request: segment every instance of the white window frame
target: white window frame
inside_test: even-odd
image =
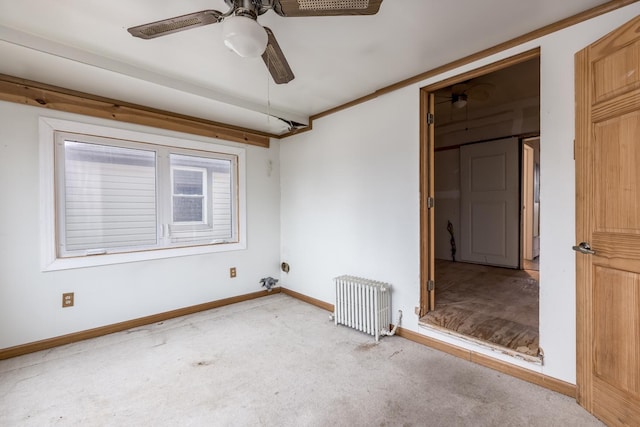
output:
[[[39,118],[40,166],[40,214],[41,246],[41,271],[51,271],[159,259],[240,250],[246,249],[246,150],[243,148],[201,141],[148,133],[139,131],[44,117]],[[232,209],[236,224],[234,232],[237,237],[233,242],[179,247],[167,247],[161,249],[102,254],[93,256],[58,258],[57,253],[56,219],[55,138],[56,132],[63,132],[97,136],[179,149],[197,150],[209,153],[219,153],[237,158],[236,174],[232,177],[236,191],[236,202]],[[168,193],[173,194],[172,188]]]

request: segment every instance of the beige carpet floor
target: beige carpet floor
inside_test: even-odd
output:
[[[399,426],[598,426],[602,425],[570,398],[398,337],[384,337],[377,345],[373,337],[330,322],[328,312],[282,294],[266,297],[11,359],[0,361],[0,426]]]

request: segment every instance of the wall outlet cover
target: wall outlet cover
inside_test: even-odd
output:
[[[74,306],[74,294],[75,293],[72,292],[68,293],[63,293],[62,296],[62,306],[63,308],[70,307]]]

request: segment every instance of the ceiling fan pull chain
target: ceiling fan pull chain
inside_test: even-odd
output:
[[[270,83],[271,79],[267,73],[267,124],[270,124],[270,120],[271,116],[270,109],[271,105],[270,100]],[[270,70],[270,57],[271,56],[267,55],[267,70]]]

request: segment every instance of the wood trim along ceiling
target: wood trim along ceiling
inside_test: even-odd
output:
[[[334,312],[334,305],[285,288],[277,287],[270,292],[266,290],[196,305],[105,326],[12,347],[0,349],[0,360],[7,359],[76,342],[151,324],[182,316],[271,295],[279,293],[283,293],[292,297],[330,312]],[[566,395],[575,398],[576,394],[576,386],[557,379],[503,362],[484,355],[413,332],[399,327],[396,334],[401,337],[417,343],[452,355],[543,387]]]
[[[580,23],[634,3],[640,0],[613,0],[590,9],[528,33],[505,42],[430,70],[380,89],[370,94],[311,116],[308,127],[295,130],[275,137],[281,139],[311,130],[313,126],[313,121],[376,98],[383,95],[441,74],[525,43]],[[451,84],[446,84],[441,87],[446,87]]]
[[[0,100],[73,113],[148,126],[174,131],[182,132],[268,148],[271,137],[278,137],[275,135],[198,118],[129,103],[80,92],[6,75],[0,73]]]
[[[279,135],[262,132],[133,104],[6,75],[0,74],[0,100],[108,119],[216,138],[268,148],[270,138],[281,139],[313,129],[313,121],[432,77],[557,31],[634,3],[640,0],[614,0],[508,41],[401,81],[377,90],[373,93],[311,116],[307,127]]]

